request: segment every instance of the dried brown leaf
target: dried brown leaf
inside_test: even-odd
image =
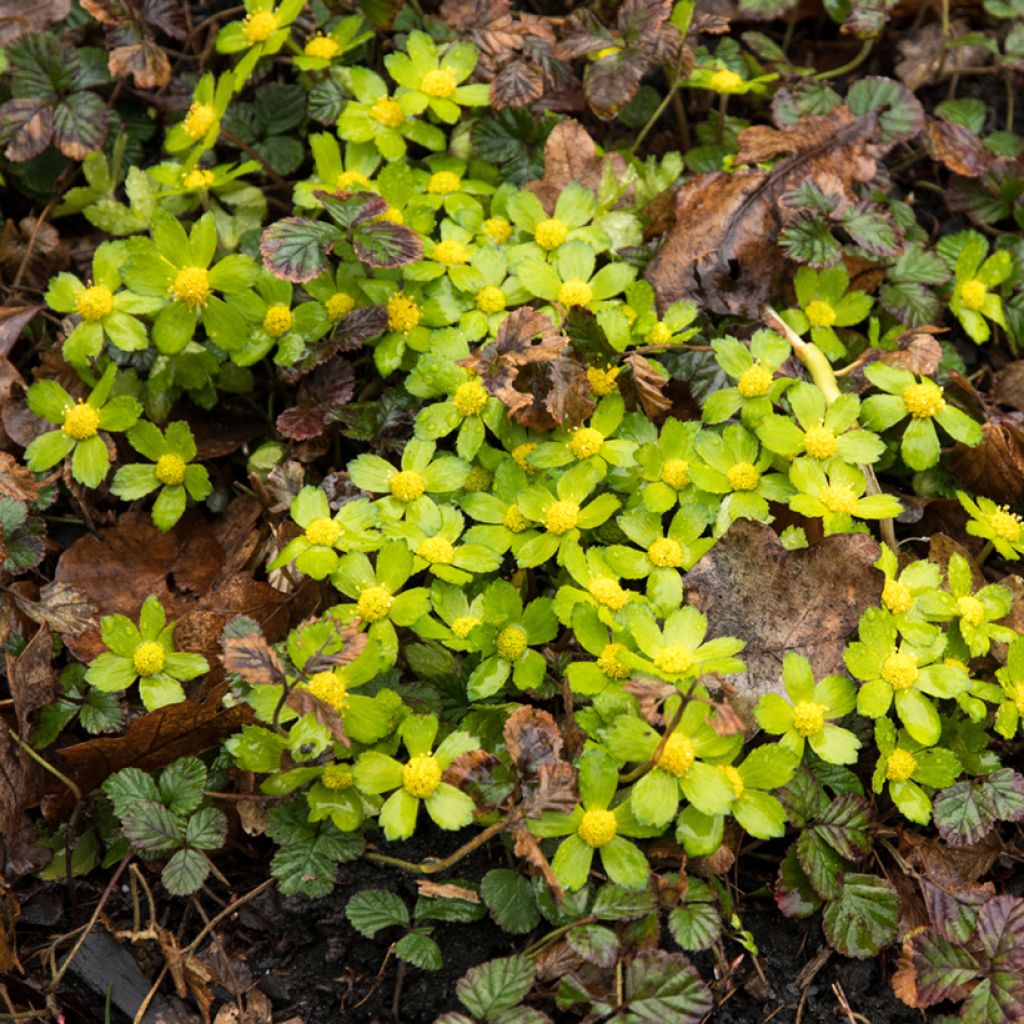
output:
[[[34,718],[37,712],[57,699],[61,691],[57,674],[52,664],[53,652],[53,642],[50,629],[43,624],[37,631],[23,651],[16,658],[8,651],[5,657],[8,683],[14,702],[19,734],[26,739],[30,736],[35,723]]]
[[[540,847],[538,839],[521,824],[514,824],[511,829],[514,840],[513,853],[535,868],[544,879],[555,900],[560,903],[563,898],[564,894],[552,870],[550,863],[545,856]]]
[[[51,853],[40,854],[40,850],[31,843],[36,831],[28,822],[24,814],[25,809],[36,804],[42,791],[42,771],[15,742],[4,720],[0,717],[0,834],[6,841],[2,850],[3,858],[0,862],[0,873],[8,880],[38,869],[47,863]]]
[[[1024,493],[1024,430],[1012,423],[988,420],[982,423],[983,441],[979,446],[969,447],[959,444],[954,446],[950,460],[961,485],[970,492],[983,495],[1001,504],[1014,504]]]
[[[625,691],[637,699],[641,715],[653,726],[660,726],[666,724],[660,707],[668,697],[678,693],[678,689],[673,685],[662,681],[644,677],[645,678],[631,678],[624,683],[623,687]]]
[[[316,696],[308,690],[303,688],[295,688],[290,691],[285,700],[285,705],[301,716],[312,713],[318,723],[324,726],[331,734],[336,741],[347,747],[351,745],[338,710]]]
[[[645,414],[651,419],[656,420],[671,407],[671,400],[665,395],[664,390],[668,382],[667,378],[654,367],[649,359],[639,353],[628,353],[624,361],[630,371],[630,378],[637,399]]]
[[[0,452],[0,496],[10,497],[25,503],[34,501],[38,495],[38,484],[33,473],[13,456],[5,452]]]
[[[554,764],[561,761],[563,741],[553,717],[547,711],[523,705],[510,715],[504,726],[503,732],[506,748],[522,780],[527,784],[536,784],[541,766]]]
[[[949,122],[934,120],[929,125],[926,137],[927,146],[933,158],[944,164],[948,169],[961,176],[973,178],[980,177],[988,168],[993,156],[984,147],[980,139],[964,125]]]
[[[880,361],[905,369],[917,375],[931,376],[935,373],[942,359],[942,348],[933,335],[923,330],[919,330],[900,340],[900,348],[896,351],[883,353],[880,357]]]
[[[908,89],[915,92],[923,85],[933,81],[940,67],[947,73],[954,72],[959,68],[986,64],[991,52],[983,45],[962,43],[956,40],[969,32],[970,27],[964,19],[956,19],[951,23],[948,37],[938,22],[930,22],[918,29],[910,28],[902,32],[896,46],[903,58],[895,66],[895,74]]]
[[[525,107],[543,97],[545,86],[544,78],[538,69],[522,60],[513,60],[502,68],[493,78],[489,87],[489,98],[493,107],[497,110]]]
[[[0,355],[8,355],[19,336],[26,326],[42,308],[41,306],[5,306],[0,308]]]
[[[171,75],[171,67],[169,58],[161,46],[151,39],[142,39],[140,42],[114,48],[110,51],[108,61],[108,70],[113,77],[120,78],[131,75],[137,87],[144,89],[160,89],[169,83]]]
[[[567,762],[559,761],[551,764],[542,764],[538,770],[536,784],[525,788],[522,796],[521,807],[523,814],[529,818],[537,817],[546,810],[570,812],[574,809],[578,801],[576,782],[576,770]]]
[[[992,397],[997,403],[1019,411],[1024,412],[1024,360],[1020,360],[1008,364],[996,374],[992,390]]]
[[[417,889],[418,895],[429,898],[442,899],[457,899],[476,904],[481,902],[480,894],[463,886],[452,883],[439,883],[425,879],[417,880]]]
[[[53,24],[64,21],[69,16],[71,8],[70,0],[4,0],[0,13],[0,47],[6,47],[24,35],[43,31]]]
[[[0,972],[7,972],[13,969],[23,974],[23,968],[18,958],[16,944],[16,926],[20,916],[20,904],[11,891],[0,892]]]
[[[18,590],[12,589],[11,596],[21,611],[33,621],[46,626],[65,637],[77,637],[88,630],[98,628],[98,618],[95,606],[82,592],[67,584],[55,582],[46,585],[40,590],[38,600],[29,599]]]
[[[282,685],[285,680],[285,672],[277,653],[271,648],[264,637],[257,632],[242,637],[224,637],[223,644],[222,664],[227,671],[237,674],[251,684],[267,684]]]
[[[843,649],[864,610],[880,599],[883,576],[872,564],[879,558],[879,546],[871,537],[861,534],[837,534],[807,548],[787,552],[770,526],[738,519],[711,551],[687,573],[687,599],[708,617],[710,636],[733,636],[747,641],[740,655],[748,666],[743,674],[727,677],[741,712],[766,692],[783,692],[781,673],[783,655],[793,650],[809,658],[816,678],[844,671]]]

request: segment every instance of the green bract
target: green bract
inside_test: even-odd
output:
[[[152,711],[169,704],[178,703],[187,699],[181,683],[196,678],[209,670],[209,664],[202,655],[176,651],[173,644],[174,623],[167,624],[163,606],[155,596],[149,596],[141,607],[138,627],[126,616],[118,614],[103,617],[100,624],[102,640],[109,650],[92,661],[84,678],[89,684],[104,692],[126,691],[138,680],[140,697],[146,709]]]

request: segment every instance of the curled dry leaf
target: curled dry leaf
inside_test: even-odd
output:
[[[25,809],[36,804],[42,792],[43,782],[43,770],[29,758],[14,740],[4,720],[0,717],[0,834],[5,840],[0,861],[0,876],[9,879],[37,870],[47,863],[51,854],[34,846],[33,841],[36,831],[24,815]]]
[[[553,717],[546,711],[525,705],[520,707],[507,719],[503,729],[505,745],[521,779],[527,784],[536,784],[540,768],[545,765],[551,765],[561,761],[563,741]]]
[[[43,307],[37,306],[6,306],[0,307],[0,354],[5,356],[9,354],[15,342],[25,327]]]
[[[27,739],[31,734],[36,713],[57,699],[61,691],[57,675],[52,665],[53,651],[52,635],[49,628],[43,624],[37,631],[23,651],[15,658],[9,650],[5,655],[8,686],[13,697],[19,735]]]
[[[816,678],[844,671],[843,649],[864,610],[880,599],[883,577],[873,564],[881,554],[878,543],[865,534],[841,534],[828,537],[809,548],[786,551],[770,526],[739,519],[687,575],[687,599],[708,617],[711,637],[726,635],[746,640],[741,656],[746,663],[746,672],[728,677],[738,709],[745,712],[764,692],[784,693],[781,676],[783,655],[793,650],[809,658]]]
[[[33,473],[29,470],[18,460],[6,452],[0,452],[0,496],[13,498],[26,503],[34,501],[38,496],[39,486]]]
[[[279,657],[260,633],[254,632],[244,636],[232,636],[224,638],[221,660],[226,671],[239,675],[248,682],[255,685],[282,685],[285,680],[285,673]]]
[[[477,892],[462,886],[452,883],[439,883],[426,879],[419,879],[417,883],[417,891],[420,896],[437,899],[457,899],[476,904],[481,903],[481,897]]]
[[[951,464],[962,486],[968,491],[988,497],[1000,504],[1013,505],[1024,493],[1024,431],[1017,423],[989,420],[982,424],[983,442],[974,448],[956,444],[951,455]]]
[[[35,591],[22,584],[15,585],[8,591],[21,612],[33,621],[65,636],[75,637],[98,626],[98,618],[95,605],[80,591],[73,587],[62,583],[50,583],[40,589],[37,599],[28,595]]]
[[[671,408],[671,401],[663,392],[669,380],[651,360],[639,353],[628,353],[624,361],[628,369],[632,395],[648,417],[656,421]]]
[[[346,733],[338,710],[317,697],[308,690],[301,688],[293,688],[288,694],[285,700],[286,706],[301,716],[312,713],[318,723],[325,727],[336,741],[347,747],[352,744]]]
[[[899,339],[900,348],[896,351],[884,352],[880,357],[880,361],[906,370],[917,375],[930,376],[935,373],[942,359],[942,349],[937,340],[925,329],[918,329],[917,331]]]
[[[943,163],[950,170],[964,177],[976,178],[985,173],[992,159],[991,155],[984,147],[979,137],[972,132],[964,125],[936,120],[930,123],[925,137],[927,146],[932,156]]]
[[[495,341],[483,347],[461,364],[479,374],[489,392],[502,401],[515,421],[534,430],[544,432],[563,426],[576,426],[596,408],[582,363],[565,354],[570,339],[560,333],[549,317],[527,305],[513,311],[501,324]]]
[[[781,129],[758,125],[741,132],[736,165],[775,161],[771,171],[751,166],[733,171],[698,174],[676,192],[675,223],[646,272],[662,309],[681,298],[699,302],[717,313],[755,318],[764,304],[776,293],[787,263],[783,250],[776,243],[780,232],[797,213],[781,201],[784,194],[809,181],[852,207],[859,198],[853,186],[873,180],[879,161],[902,136],[881,126],[884,115],[873,112],[857,115],[844,105],[823,116],[809,116]],[[916,99],[907,92],[902,120],[912,123],[920,109]]]

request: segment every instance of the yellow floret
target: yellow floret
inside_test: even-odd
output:
[[[482,412],[486,405],[489,395],[488,391],[479,378],[475,377],[459,385],[454,392],[453,401],[457,412],[464,417],[477,415]]]
[[[209,104],[194,102],[190,107],[182,123],[184,131],[192,140],[197,141],[204,138],[209,131],[218,120],[215,108]]]
[[[316,673],[309,680],[306,687],[310,693],[339,712],[344,709],[347,703],[347,687],[344,681],[334,672],[329,670]]]
[[[62,430],[68,436],[76,440],[82,440],[96,435],[99,427],[100,419],[99,411],[93,406],[79,400],[77,404],[66,409],[64,415]]]
[[[331,517],[319,517],[312,520],[305,529],[304,534],[306,539],[313,545],[330,547],[337,543],[341,536],[343,531],[341,524]]]
[[[163,671],[165,664],[165,651],[162,645],[155,641],[145,641],[135,649],[132,661],[134,671],[143,677],[150,677]]]
[[[111,290],[103,285],[95,285],[85,289],[79,297],[76,303],[76,310],[86,321],[98,321],[109,314],[114,309],[114,299]]]
[[[423,495],[426,489],[426,483],[422,474],[414,470],[403,470],[394,474],[389,481],[390,493],[398,500],[404,502],[411,502]]]
[[[626,679],[631,675],[632,669],[622,661],[620,655],[626,649],[625,645],[618,643],[609,643],[604,646],[597,660],[597,666],[606,676],[612,679]]]
[[[420,84],[421,91],[434,98],[450,98],[457,88],[456,74],[452,68],[439,68],[425,73]]]
[[[669,327],[663,321],[657,321],[648,333],[647,340],[650,344],[657,345],[667,344],[671,338],[672,333]]]
[[[399,225],[405,225],[404,216],[401,210],[394,206],[388,206],[388,208],[382,213],[372,219],[376,222],[381,222],[385,221],[391,223]]]
[[[986,619],[986,609],[981,600],[972,595],[964,595],[957,600],[957,608],[962,620],[971,626],[979,627]]]
[[[726,475],[731,488],[735,491],[752,491],[756,489],[760,480],[760,474],[756,467],[749,462],[740,462],[728,468]]]
[[[284,335],[292,328],[293,316],[289,307],[282,304],[277,304],[269,307],[264,315],[263,326],[268,335],[273,338],[278,338]]]
[[[429,798],[436,790],[441,782],[442,772],[440,764],[434,756],[426,754],[421,754],[413,757],[402,769],[402,781],[403,789],[412,796],[423,799]]]
[[[370,109],[370,117],[380,125],[390,128],[396,128],[402,125],[405,119],[404,113],[398,102],[388,97],[382,97],[375,102]]]
[[[333,38],[322,35],[317,35],[307,40],[303,51],[306,56],[322,60],[331,60],[339,51],[339,45]]]
[[[539,222],[534,229],[534,239],[539,246],[548,251],[554,250],[563,244],[568,237],[569,229],[564,222],[556,218],[549,218]]]
[[[339,320],[350,312],[355,306],[355,301],[353,297],[345,292],[339,291],[331,295],[327,300],[325,304],[325,308],[328,316],[331,320]]]
[[[722,773],[731,786],[736,799],[742,797],[745,790],[745,785],[742,777],[738,769],[731,765],[717,765],[718,771]]]
[[[455,553],[452,543],[442,536],[425,537],[416,548],[416,555],[430,564],[449,565],[453,563]]]
[[[492,314],[504,311],[507,304],[506,295],[500,287],[489,285],[481,289],[476,295],[475,300],[478,310],[486,314]]]
[[[555,501],[548,508],[545,515],[545,524],[547,531],[555,535],[563,535],[576,527],[580,510],[577,503],[569,501]]]
[[[599,848],[609,843],[615,837],[617,830],[617,823],[614,813],[608,810],[600,809],[585,811],[578,829],[578,835],[590,848]]]
[[[501,245],[507,242],[511,236],[513,228],[511,223],[505,217],[493,217],[485,220],[483,226],[484,232],[488,239],[496,244]]]
[[[501,630],[497,637],[495,644],[498,656],[512,662],[525,651],[527,646],[527,634],[520,626],[510,625]]]
[[[708,81],[710,88],[721,93],[727,93],[739,91],[743,87],[744,81],[742,77],[737,73],[729,69],[721,69],[713,74]]]
[[[610,366],[604,369],[593,367],[587,369],[588,382],[593,392],[600,397],[604,397],[618,391],[617,378],[620,372],[620,368]]]
[[[833,306],[824,300],[816,299],[809,303],[805,311],[808,320],[811,326],[817,328],[827,328],[833,326],[837,318],[837,313]]]
[[[558,302],[567,307],[580,306],[585,308],[593,299],[593,290],[589,283],[580,279],[570,279],[561,284],[558,294]]]
[[[389,330],[401,333],[407,333],[418,325],[422,316],[422,311],[416,302],[404,296],[403,292],[397,292],[388,302],[386,306]]]
[[[485,467],[481,465],[472,466],[463,486],[463,489],[468,492],[483,491],[489,491],[493,482],[493,474]]]
[[[904,690],[910,688],[918,678],[919,672],[917,664],[917,656],[909,652],[895,651],[885,658],[882,668],[882,678],[896,690]]]
[[[214,172],[208,169],[196,168],[184,175],[182,181],[184,187],[191,190],[208,188],[215,182],[216,176]]]
[[[960,287],[960,299],[963,306],[970,310],[977,311],[982,308],[988,293],[988,287],[980,280],[976,278],[964,282]]]
[[[856,511],[858,503],[858,497],[852,488],[844,484],[826,484],[818,494],[819,501],[832,513],[852,515]]]
[[[629,592],[623,589],[616,579],[609,577],[598,577],[593,580],[588,587],[588,591],[598,603],[615,611],[619,610],[625,606],[629,599]]]
[[[946,404],[942,388],[933,382],[927,380],[922,382],[909,385],[902,392],[903,402],[908,412],[915,418],[921,419],[934,417],[945,408]]]
[[[689,464],[687,460],[676,458],[669,458],[664,462],[661,472],[661,481],[676,490],[681,490],[689,485]]]
[[[535,468],[528,462],[528,458],[531,453],[537,446],[537,442],[525,442],[514,447],[510,453],[515,464],[528,473],[535,472]]]
[[[900,782],[910,779],[917,767],[917,760],[910,752],[901,748],[897,748],[888,755],[886,762],[886,778],[891,781]]]
[[[653,565],[658,567],[677,568],[683,564],[684,556],[682,545],[676,540],[672,538],[662,537],[652,542],[648,549],[648,557]]]
[[[804,447],[806,452],[810,457],[820,460],[831,458],[836,452],[838,441],[832,430],[822,425],[814,426],[807,430],[804,436]]]
[[[737,387],[742,397],[750,399],[762,397],[768,394],[772,387],[773,381],[772,373],[765,367],[758,365],[754,365],[745,370],[739,377]]]
[[[573,431],[567,445],[576,459],[584,459],[596,455],[602,448],[606,437],[597,430],[589,427],[582,427]]]
[[[479,625],[481,620],[475,616],[465,615],[456,618],[451,624],[452,633],[459,639],[465,639],[474,628]]]
[[[355,187],[364,189],[371,187],[370,179],[364,174],[360,172],[352,170],[353,171],[341,171],[336,176],[334,186],[337,191],[351,190]]]
[[[279,23],[278,16],[271,11],[264,10],[252,13],[243,20],[243,31],[250,44],[254,44],[265,41],[277,30]]]
[[[674,732],[667,739],[655,762],[658,767],[677,777],[685,776],[695,759],[696,754],[694,746],[690,738],[682,732]]]
[[[512,504],[507,508],[503,517],[503,525],[513,533],[521,533],[529,527],[530,523],[522,513],[516,504]]]
[[[353,785],[354,779],[352,771],[344,765],[338,764],[328,764],[324,769],[320,779],[321,783],[327,788],[333,790],[339,790],[346,789]]]
[[[461,179],[459,175],[448,171],[442,171],[432,174],[429,179],[427,191],[432,194],[445,195],[461,192]]]
[[[793,710],[793,728],[800,736],[809,737],[821,731],[824,726],[828,709],[827,705],[819,702],[802,700],[795,703]]]
[[[180,301],[193,310],[205,305],[211,293],[208,269],[195,266],[185,266],[178,270],[170,290],[170,295],[175,301]]]
[[[434,257],[435,261],[446,267],[456,266],[465,264],[469,258],[468,250],[464,244],[454,239],[450,239],[437,243],[434,250]]]
[[[1019,516],[1009,511],[1005,505],[992,513],[988,518],[989,525],[996,536],[1011,543],[1017,542],[1020,538],[1024,526]]]
[[[693,651],[688,647],[682,644],[669,644],[655,655],[654,662],[658,669],[667,674],[674,675],[684,674],[693,667],[695,660]]]
[[[1010,697],[1020,715],[1024,717],[1024,682],[1015,684]]]
[[[906,585],[893,578],[887,578],[883,587],[882,598],[883,605],[890,611],[897,614],[909,611],[915,602],[910,589]]]
[[[390,592],[384,587],[380,585],[371,585],[361,592],[357,601],[357,612],[361,619],[371,623],[379,621],[386,617],[394,600]]]
[[[178,454],[168,453],[159,457],[156,464],[155,473],[157,479],[162,485],[169,486],[181,485],[185,477],[186,467],[185,461]]]

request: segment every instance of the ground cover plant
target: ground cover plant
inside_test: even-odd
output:
[[[1000,0],[973,6],[771,0],[594,2],[249,0],[237,7],[112,0],[47,0],[0,14],[0,621],[6,691],[0,694],[0,1019],[80,1021],[385,1021],[500,1024],[929,1019],[991,1024],[1024,1020],[1024,901],[1019,823],[1024,819],[1024,517],[1024,137],[1020,133],[1024,7]]]

